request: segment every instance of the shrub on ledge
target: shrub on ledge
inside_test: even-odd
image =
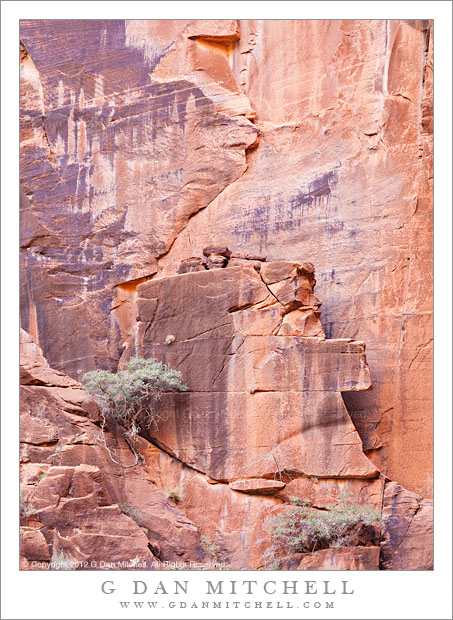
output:
[[[350,501],[349,496],[342,494],[340,498],[340,504],[339,508],[331,506],[328,510],[314,510],[308,501],[293,497],[291,507],[269,520],[269,524],[274,545],[274,549],[278,549],[282,552],[296,553],[305,552],[312,552],[317,549],[331,547],[352,546],[357,526],[370,526],[381,521],[381,513],[377,510],[368,505],[360,505]]]
[[[162,416],[155,406],[156,401],[160,399],[162,393],[172,391],[185,391],[190,389],[180,381],[181,376],[179,372],[156,360],[133,357],[126,364],[124,370],[114,373],[103,370],[90,371],[82,376],[82,382],[86,391],[94,396],[101,410],[104,420],[103,430],[107,419],[112,418],[118,422],[123,429],[125,438],[136,458],[134,465],[140,460],[136,447],[136,438],[143,426],[149,427],[158,423]],[[108,449],[113,460],[112,451],[107,446],[103,435],[103,445]]]

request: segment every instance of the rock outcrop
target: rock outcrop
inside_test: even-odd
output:
[[[373,376],[373,392],[347,393],[344,398],[366,450],[382,472],[416,494],[432,497],[432,309],[432,88],[432,22],[414,20],[317,20],[240,20],[241,37],[233,52],[233,73],[257,114],[253,123],[261,130],[258,148],[248,154],[248,171],[223,191],[207,208],[197,214],[178,236],[170,251],[158,262],[161,274],[172,274],[183,257],[199,255],[206,245],[224,244],[240,252],[267,255],[269,261],[307,255],[317,268],[317,294],[324,301],[323,327],[328,338],[354,337],[367,343],[368,360]]]
[[[180,462],[155,446],[149,445],[147,449],[143,451],[149,476],[165,493],[175,498],[178,509],[184,511],[187,517],[198,525],[209,560],[221,566],[236,570],[264,568],[268,551],[272,546],[268,524],[273,509],[282,503],[275,497],[233,490],[230,485],[218,482]]]
[[[53,557],[95,563],[106,553],[119,562],[139,557],[149,567],[168,561],[218,561],[235,568],[262,568],[267,542],[264,523],[275,508],[301,495],[321,510],[337,502],[341,493],[385,511],[384,538],[379,549],[381,569],[428,569],[432,564],[432,107],[432,22],[425,20],[21,20],[21,113],[21,326],[21,386],[22,482],[25,494],[21,541],[24,559],[48,566]],[[141,440],[148,469],[125,468],[115,464],[100,439],[102,420],[96,405],[78,382],[85,371],[99,368],[114,370],[133,354],[156,357],[179,369],[192,391],[163,397],[166,419]],[[323,551],[293,565],[375,570],[379,555],[374,546]],[[104,437],[121,462],[130,463],[130,453],[120,434],[107,429]],[[116,556],[109,546],[115,531],[122,540]],[[88,551],[96,530],[96,552]]]
[[[37,569],[52,561],[53,565],[78,569],[110,567],[118,569],[127,567],[157,569],[161,561],[202,561],[206,555],[201,546],[197,527],[175,508],[153,483],[144,469],[138,466],[126,469],[115,461],[126,465],[134,460],[120,432],[116,435],[106,428],[101,434],[101,420],[96,405],[77,382],[49,368],[40,350],[22,330],[22,359],[26,373],[21,386],[21,513],[23,568],[33,568],[33,561],[38,561]]]
[[[121,337],[118,322],[109,320],[116,285],[149,277],[157,271],[157,257],[167,252],[190,218],[246,171],[246,150],[256,145],[259,130],[251,121],[255,113],[235,81],[228,63],[228,48],[238,38],[237,21],[206,22],[89,20],[21,21],[21,92],[22,270],[22,304],[23,326],[41,346],[52,366],[76,378],[98,364],[114,368],[120,353],[118,343]],[[67,45],[83,36],[83,44]],[[160,41],[154,50],[152,41]]]

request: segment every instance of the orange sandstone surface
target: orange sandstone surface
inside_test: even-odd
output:
[[[265,520],[285,508],[293,495],[307,498],[318,510],[336,503],[341,492],[384,511],[379,536],[358,537],[356,546],[293,555],[287,567],[303,570],[431,569],[432,565],[432,22],[412,20],[368,21],[244,20],[140,21],[132,20],[21,21],[21,401],[22,567],[49,566],[52,558],[70,556],[80,567],[106,559],[117,565],[138,557],[147,568],[165,568],[165,562],[221,563],[234,569],[263,568],[271,543]],[[181,372],[190,392],[163,396],[164,420],[139,439],[144,463],[128,470],[113,462],[99,438],[102,416],[79,382],[84,372],[97,368],[115,370],[133,355],[158,358]],[[134,460],[119,429],[106,429],[106,442],[125,464]]]

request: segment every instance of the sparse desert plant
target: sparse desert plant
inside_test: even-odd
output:
[[[267,570],[280,570],[282,562],[284,558],[282,553],[278,546],[274,543],[265,550],[262,556],[262,564],[261,568]]]
[[[32,417],[39,418],[39,419],[43,418],[46,410],[46,406],[42,403],[38,403],[34,409],[30,411],[30,416]]]
[[[219,549],[218,545],[207,537],[201,534],[200,541],[202,546],[206,553],[211,557],[214,564],[219,564],[218,555]]]
[[[72,558],[68,555],[63,552],[53,553],[51,559],[50,566],[50,570],[75,570],[75,566],[76,564]]]
[[[305,506],[309,506],[313,503],[309,500],[300,498],[296,496],[290,496],[290,503],[293,505],[307,507]]]
[[[280,466],[279,462],[276,455],[276,446],[273,446],[272,448],[264,453],[254,455],[250,460],[250,466],[256,469],[258,468],[267,473],[273,473],[273,479],[275,480],[284,481],[284,479],[292,479],[289,472]]]
[[[330,506],[328,510],[315,510],[308,501],[295,497],[291,499],[291,507],[269,520],[269,525],[274,546],[282,553],[310,552],[320,548],[346,546],[350,546],[354,536],[354,526],[361,524],[368,526],[381,520],[380,512],[368,505],[360,505],[353,502],[346,495],[339,496],[339,507]]]
[[[24,489],[21,489],[20,494],[20,515],[26,519],[33,515],[37,514],[37,509],[31,504],[30,497],[31,492]]]
[[[180,502],[184,500],[184,494],[180,487],[177,485],[170,485],[166,487],[163,490],[164,495],[169,499],[173,500],[176,502]]]
[[[135,466],[141,459],[136,446],[136,438],[143,426],[150,427],[157,424],[162,417],[155,405],[164,392],[175,391],[185,391],[189,389],[186,385],[181,382],[179,372],[156,360],[133,357],[126,364],[124,369],[116,373],[103,370],[90,371],[81,378],[86,390],[94,396],[100,407],[104,422],[102,426],[103,445],[109,452],[111,458],[118,464],[128,467]],[[103,432],[106,425],[112,421],[117,422],[124,431],[124,436],[135,457],[135,462],[131,465],[126,466],[116,460],[111,449],[107,447]]]
[[[176,339],[174,335],[172,334],[168,334],[165,339],[165,343],[168,344],[168,345],[174,343]]]
[[[122,512],[138,523],[142,522],[143,520],[147,518],[147,513],[143,512],[132,506],[128,504],[124,503],[117,504]]]

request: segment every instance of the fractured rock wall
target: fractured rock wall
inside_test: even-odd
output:
[[[134,317],[145,311],[151,325],[152,297],[138,305],[143,287],[175,274],[186,259],[182,272],[204,270],[203,261],[217,267],[224,259],[215,255],[201,259],[204,247],[227,245],[234,250],[227,270],[244,266],[244,255],[260,279],[252,290],[248,315],[240,297],[233,312],[235,331],[246,330],[243,355],[231,354],[240,342],[232,340],[231,323],[220,328],[215,362],[228,360],[217,381],[231,381],[233,359],[246,374],[261,362],[244,353],[254,337],[274,348],[269,370],[281,374],[274,338],[320,336],[343,342],[326,347],[348,347],[350,337],[366,343],[374,390],[326,390],[336,402],[328,407],[349,430],[363,460],[358,439],[339,395],[344,391],[344,401],[367,454],[384,474],[421,496],[430,497],[432,484],[432,22],[412,20],[368,21],[244,20],[142,21],[104,20],[21,21],[21,320],[56,372],[50,385],[77,393],[70,383],[92,367],[115,369],[124,347],[141,344]],[[273,265],[307,256],[317,265],[316,295],[289,309],[286,300],[295,277],[266,281],[263,255]],[[248,383],[237,386],[245,403],[267,397]],[[49,372],[40,363],[33,368],[42,375],[31,389],[44,388]],[[171,351],[158,336],[155,351]],[[201,338],[194,339],[203,360]],[[321,319],[317,294],[324,300]],[[296,390],[300,399],[313,392]],[[278,304],[289,310],[282,316]]]
[[[273,548],[267,521],[280,509],[285,509],[289,493],[309,497],[316,508],[337,502],[346,489],[357,504],[369,503],[380,509],[382,499],[383,479],[320,479],[285,475],[286,482],[276,479],[243,479],[228,484],[220,482],[184,464],[141,437],[137,445],[145,463],[133,466],[133,457],[117,427],[105,427],[102,441],[100,415],[97,406],[76,381],[49,367],[41,351],[26,332],[21,331],[21,566],[22,570],[73,569],[163,569],[175,564],[182,567],[250,569],[266,568]],[[378,568],[374,545],[366,537],[358,541],[358,548],[334,550],[317,558],[316,569],[339,567],[350,570]],[[290,557],[291,567],[306,570],[303,556]],[[387,558],[392,558],[392,550],[387,549]]]
[[[200,271],[151,280],[138,286],[136,330],[120,364],[135,355],[157,358],[181,372],[183,381],[189,385],[190,392],[165,395],[159,407],[167,417],[147,431],[151,438],[181,461],[217,480],[230,481],[245,478],[275,477],[285,472],[301,475],[328,477],[373,477],[379,474],[376,467],[364,456],[360,439],[348,415],[341,396],[342,391],[370,389],[371,385],[364,344],[350,340],[327,340],[307,322],[307,312],[319,319],[319,301],[313,294],[313,270],[307,276],[305,264],[279,263],[264,263],[259,274],[253,267],[242,266]]]
[[[205,245],[223,243],[236,250],[259,254],[265,252],[270,260],[308,256],[317,267],[317,293],[323,300],[323,326],[328,338],[351,337],[366,341],[374,391],[344,397],[366,449],[384,473],[419,494],[431,496],[432,484],[432,24],[427,21],[304,21],[240,20],[241,38],[233,53],[233,72],[256,112],[255,124],[260,130],[259,148],[249,153],[247,173],[223,191],[211,205],[194,217],[159,264],[163,273],[171,273],[182,257],[198,255]]]
[[[118,463],[133,464],[133,458],[123,437],[113,429],[106,429],[104,436],[109,453],[101,440],[101,419],[96,405],[80,384],[60,372],[50,368],[41,351],[26,332],[21,330],[21,415],[20,428],[21,450],[21,540],[22,568],[33,569],[33,561],[39,562],[36,568],[41,569],[52,559],[56,562],[63,557],[79,569],[101,569],[107,563],[118,569],[120,561],[127,564],[134,558],[139,557],[139,568],[157,569],[161,561],[202,561],[206,555],[201,546],[197,527],[170,503],[141,467],[124,468]]]

